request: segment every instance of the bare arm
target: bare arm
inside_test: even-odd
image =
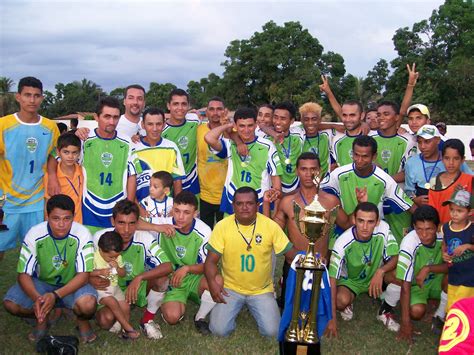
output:
[[[282,190],[281,181],[280,176],[271,176],[272,188],[281,192]],[[280,200],[278,199],[274,201],[275,210],[276,209],[278,209],[279,203]]]
[[[182,181],[179,179],[173,181],[173,186],[174,196],[178,195],[182,190]]]
[[[227,130],[233,127],[233,123],[229,123],[229,124],[219,126],[211,130],[207,133],[206,134],[204,138],[207,144],[208,143],[214,150],[218,151],[221,151],[223,147],[222,146],[220,139],[221,135]]]
[[[321,74],[321,78],[323,83],[319,86],[320,90],[324,92],[328,98],[331,105],[331,106],[336,114],[341,120],[342,118],[342,108],[340,104],[339,104],[330,87],[327,77]]]
[[[60,193],[60,187],[59,182],[57,176],[57,166],[58,164],[56,158],[51,155],[49,155],[47,161],[48,183],[47,189],[49,196],[53,196]]]
[[[217,303],[226,303],[224,296],[228,296],[228,294],[223,287],[216,281],[216,277],[218,274],[218,263],[220,259],[220,255],[217,254],[209,250],[206,259],[204,266],[204,272],[206,279],[208,283],[209,291],[213,299]]]
[[[127,177],[127,199],[131,201],[135,201],[136,195],[136,175],[132,175]]]
[[[126,290],[125,295],[127,302],[134,304],[137,300],[138,296],[138,292],[141,282],[142,281],[156,279],[170,274],[174,270],[170,262],[165,263],[161,264],[150,270],[142,273],[138,275],[131,281]]]
[[[398,337],[399,339],[409,341],[407,342],[412,343],[412,325],[410,317],[410,300],[411,282],[403,281],[401,288],[401,295],[400,299],[401,311],[401,320],[400,329]]]
[[[409,64],[406,65],[409,76],[408,81],[403,99],[401,104],[399,118],[399,122],[398,126],[400,126],[403,121],[403,117],[407,114],[407,110],[411,103],[412,98],[415,85],[420,74],[416,70],[416,65],[414,62],[411,68]]]

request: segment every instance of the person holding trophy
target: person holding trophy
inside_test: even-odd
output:
[[[328,324],[326,335],[331,336],[337,336],[338,331],[337,326],[336,310],[340,311],[343,320],[350,320],[353,316],[352,305],[356,297],[362,293],[368,293],[370,297],[378,298],[381,294],[383,283],[389,284],[386,291],[385,299],[377,318],[385,323],[386,327],[392,331],[399,331],[399,324],[394,320],[391,312],[384,312],[385,308],[395,306],[399,299],[398,288],[389,287],[391,283],[396,282],[395,275],[399,249],[396,240],[392,234],[387,223],[380,220],[378,207],[372,202],[360,202],[354,212],[354,226],[348,229],[336,240],[332,252],[329,269],[331,288],[332,310],[332,319]]]

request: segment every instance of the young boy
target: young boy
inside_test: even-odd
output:
[[[457,301],[464,298],[474,297],[474,225],[469,219],[471,204],[469,192],[463,189],[458,189],[453,194],[450,200],[444,202],[443,205],[449,205],[451,220],[442,226],[443,240],[443,260],[448,263],[448,294],[447,311]]]
[[[173,204],[173,198],[169,196],[173,183],[173,178],[171,174],[165,171],[158,171],[153,174],[150,180],[149,195],[140,201],[140,214],[142,218],[152,223],[158,224],[162,224],[164,219],[170,215]]]
[[[379,220],[379,211],[377,205],[369,202],[361,202],[356,208],[354,214],[354,226],[345,231],[336,241],[334,245],[329,268],[333,314],[332,320],[328,323],[327,334],[337,336],[336,308],[341,312],[342,320],[350,320],[353,316],[352,305],[355,299],[359,294],[368,292],[370,296],[375,298],[381,295],[383,282],[389,284],[386,293],[385,301],[379,312],[377,319],[382,320],[390,331],[398,331],[399,325],[392,317],[392,308],[398,301],[400,287],[391,283],[395,281],[394,271],[397,263],[398,245],[386,222]],[[341,275],[344,268],[346,272],[346,276]]]
[[[448,266],[442,261],[442,236],[438,233],[439,219],[438,212],[430,205],[421,205],[413,214],[412,222],[414,229],[402,239],[396,272],[396,277],[402,281],[401,298],[401,320],[399,338],[412,342],[412,335],[413,331],[411,320],[421,320],[427,311],[426,305],[429,299],[440,299],[442,288],[443,274],[447,273]],[[447,300],[441,299],[440,305],[433,318],[434,326],[437,318],[444,319],[444,310]]]
[[[107,306],[111,311],[123,329],[122,336],[125,339],[137,339],[140,335],[138,331],[133,328],[129,321],[129,307],[125,300],[124,294],[118,285],[118,277],[126,277],[126,272],[121,255],[122,249],[122,238],[116,231],[108,231],[101,236],[98,242],[98,248],[94,254],[94,270],[91,275],[105,278],[110,281],[110,285],[104,290],[98,290],[98,303]]]
[[[82,223],[82,203],[83,181],[82,167],[77,163],[81,150],[81,142],[79,138],[72,133],[66,133],[59,136],[57,143],[57,149],[60,160],[59,164],[57,166],[57,176],[59,183],[61,193],[69,196],[74,200],[75,208],[74,221],[78,223]],[[46,172],[45,177],[45,187],[48,183],[48,175]],[[46,202],[51,197],[47,192],[45,195]]]

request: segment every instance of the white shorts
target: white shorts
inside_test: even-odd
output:
[[[98,296],[98,304],[102,298],[109,297],[113,297],[118,301],[124,301],[125,297],[123,292],[119,286],[115,286],[109,286],[104,290],[97,290]]]

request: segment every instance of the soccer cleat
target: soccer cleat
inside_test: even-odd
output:
[[[200,320],[194,320],[194,323],[196,328],[199,333],[203,335],[207,335],[211,334],[208,323],[203,319],[198,319]]]
[[[162,333],[159,325],[152,320],[151,320],[146,323],[140,325],[140,327],[147,338],[157,340],[163,338],[163,334]]]
[[[341,312],[340,313],[341,316],[344,321],[348,321],[352,320],[353,316],[353,306],[354,305],[350,304]]]
[[[385,312],[377,316],[377,319],[382,322],[384,323],[384,324],[390,331],[397,332],[399,331],[400,327],[399,323],[394,319],[394,314],[390,312]]]
[[[434,334],[439,335],[441,334],[444,326],[444,322],[440,317],[436,316],[435,315],[432,319],[432,322],[431,329]]]
[[[122,327],[120,323],[117,320],[109,330],[109,332],[116,334],[118,334],[122,331]]]

